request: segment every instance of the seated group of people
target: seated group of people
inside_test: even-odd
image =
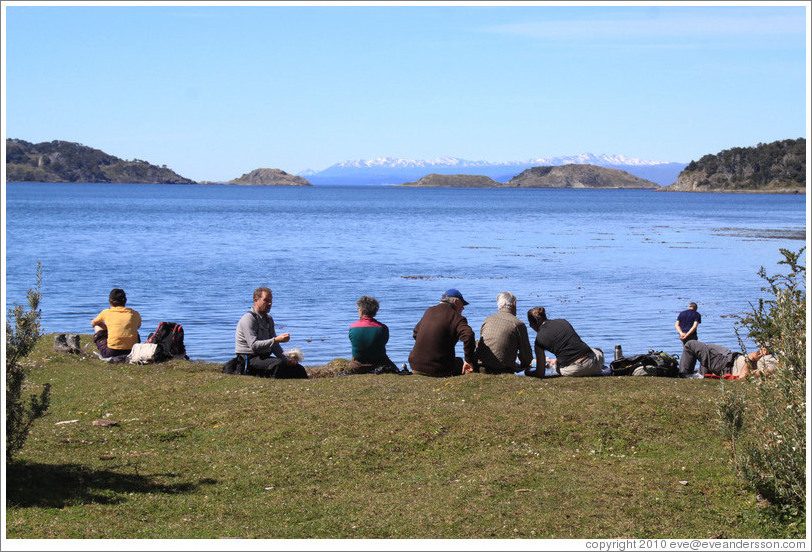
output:
[[[532,349],[526,325],[517,316],[516,296],[509,292],[498,293],[497,312],[487,317],[482,324],[479,341],[462,313],[467,303],[458,289],[449,289],[442,296],[439,303],[427,309],[413,331],[414,345],[408,359],[412,373],[425,376],[446,377],[478,372],[491,374],[523,372],[527,375],[543,378],[549,369],[562,376],[598,376],[604,370],[604,352],[584,343],[568,321],[561,319],[548,319],[545,307],[534,307],[527,312],[528,322],[536,334]],[[240,318],[235,334],[235,352],[245,374],[273,378],[308,378],[307,372],[301,364],[302,356],[298,350],[284,351],[280,344],[290,341],[290,333],[276,334],[273,318],[269,314],[273,300],[272,289],[260,286],[253,293],[253,307]],[[390,332],[387,326],[375,319],[380,304],[374,297],[362,296],[357,302],[359,320],[350,326],[349,335],[352,351],[349,373],[400,372],[386,352]],[[692,338],[681,332],[684,346],[680,361],[680,373],[684,376],[692,375],[697,359],[700,363],[700,374],[740,377],[757,370],[772,371],[776,359],[763,348],[746,356],[720,346],[698,342],[693,324]],[[126,293],[116,287],[109,294],[110,308],[104,310],[90,322],[95,331],[94,340],[102,358],[126,355],[139,340],[141,318],[138,312],[126,307]],[[455,348],[462,341],[464,358],[456,357]],[[556,358],[547,359],[546,352],[552,353]],[[535,355],[537,367],[531,366]]]
[[[528,324],[537,333],[531,349],[527,326],[517,316],[516,297],[508,291],[497,295],[497,312],[487,317],[482,324],[478,341],[462,312],[468,303],[457,289],[449,289],[443,295],[439,303],[427,309],[413,331],[414,345],[408,359],[412,372],[419,375],[445,377],[481,372],[491,374],[524,372],[527,376],[544,378],[548,369],[560,376],[597,376],[603,373],[605,359],[603,351],[586,344],[566,319],[548,319],[545,307],[534,307],[527,312]],[[695,372],[696,360],[700,362],[699,375],[742,377],[753,371],[768,373],[774,369],[776,359],[763,348],[746,355],[732,351],[722,346],[702,343],[696,340],[696,305],[692,303],[690,309],[695,316],[688,315],[690,332],[681,332],[684,348],[680,363],[680,375],[687,377]],[[352,346],[351,373],[366,373],[385,366],[396,367],[384,351],[389,335],[387,326],[374,319],[380,305],[374,298],[363,296],[358,300],[359,320],[351,326],[349,335]],[[456,357],[455,350],[457,342],[462,342],[464,358]],[[547,359],[547,351],[556,358]],[[537,367],[531,366],[535,355]]]
[[[450,289],[443,294],[439,304],[428,309],[413,330],[415,344],[409,356],[409,363],[413,372],[420,375],[446,377],[478,372],[491,374],[524,372],[528,376],[544,377],[548,367],[563,376],[584,376],[599,375],[603,369],[604,355],[600,349],[591,347],[582,341],[569,322],[563,319],[548,319],[544,307],[536,307],[527,312],[529,325],[537,333],[532,350],[526,325],[517,316],[516,297],[508,291],[497,295],[497,312],[487,317],[482,324],[478,341],[462,312],[468,303],[457,289]],[[463,343],[464,358],[455,357],[455,346],[458,340]],[[545,351],[551,352],[556,358],[547,360]],[[531,369],[534,353],[538,368]]]

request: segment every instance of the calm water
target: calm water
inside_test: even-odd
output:
[[[223,362],[233,356],[235,323],[251,304],[252,289],[265,284],[274,290],[273,314],[279,331],[292,333],[291,344],[304,350],[307,365],[322,364],[336,357],[349,358],[348,326],[358,317],[354,301],[362,294],[377,296],[382,306],[377,318],[391,327],[389,354],[396,363],[405,362],[412,343],[411,330],[426,308],[436,303],[445,289],[456,286],[471,304],[463,312],[478,335],[483,319],[496,310],[495,296],[506,289],[518,296],[520,317],[532,306],[546,306],[550,316],[567,318],[586,342],[611,354],[616,343],[629,355],[655,348],[677,353],[682,349],[673,326],[678,312],[690,301],[698,302],[703,321],[699,329],[700,339],[736,348],[733,314],[743,312],[760,294],[759,266],[774,274],[780,248],[802,248],[806,231],[805,196],[663,193],[627,190],[537,190],[429,189],[382,187],[262,187],[8,183],[6,273],[8,304],[25,301],[25,291],[34,283],[36,261],[43,261],[43,323],[45,332],[91,333],[89,322],[105,306],[110,288],[122,287],[143,318],[142,338],[164,320],[183,324],[190,357]]]

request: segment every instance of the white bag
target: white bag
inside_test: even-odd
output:
[[[146,364],[156,362],[156,357],[158,345],[154,343],[135,343],[129,355],[129,362],[133,364]]]

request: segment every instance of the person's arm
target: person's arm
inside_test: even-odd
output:
[[[413,339],[416,341],[419,331],[420,326],[422,321],[422,318],[415,326],[413,330]]]
[[[537,377],[544,377],[546,374],[546,357],[544,348],[540,346],[537,340],[534,344],[534,348],[536,359],[536,373]]]
[[[698,321],[695,321],[691,327],[685,334],[685,336],[688,336],[694,333],[696,330],[698,326]]]
[[[102,312],[92,320],[90,324],[94,329],[96,331],[100,331],[95,328],[103,330],[107,329],[106,323],[104,322]]]
[[[458,338],[463,344],[464,358],[465,362],[471,365],[475,362],[475,358],[476,341],[474,333],[472,329],[468,324],[466,319],[463,316],[457,328],[457,334]]]
[[[527,328],[524,324],[518,325],[519,345],[518,357],[520,363],[517,371],[521,371],[530,368],[533,358],[533,354],[530,343]]]
[[[679,321],[678,319],[675,323],[675,327],[680,337],[680,339],[682,339],[687,335],[683,333],[679,323]]]
[[[281,343],[290,341],[290,333],[285,333],[277,336],[275,332],[275,326],[273,318],[267,315],[268,327],[271,344],[270,349],[270,353],[281,359],[286,359],[284,352],[280,344]]]
[[[262,340],[258,339],[259,323],[255,315],[251,314],[250,316],[245,316],[240,320],[239,324],[242,335],[248,348],[250,348],[253,354],[263,354],[271,351],[279,357],[281,353],[281,347],[276,342],[279,338],[270,337],[270,339]],[[275,345],[278,349],[274,350]]]
[[[274,342],[271,348],[272,353],[279,358],[284,358],[284,352],[280,344],[281,343],[290,342],[290,333],[285,333],[279,335],[272,338]]]
[[[284,333],[277,336],[275,332],[275,327],[273,318],[269,316],[268,318],[269,326],[269,332],[273,341],[271,348],[271,353],[275,355],[277,358],[284,359],[286,358],[280,343],[290,342],[290,333]]]

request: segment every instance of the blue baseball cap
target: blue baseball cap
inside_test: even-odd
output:
[[[456,298],[460,299],[465,306],[469,304],[463,297],[459,290],[453,288],[447,290],[442,297],[445,298],[449,297]]]

